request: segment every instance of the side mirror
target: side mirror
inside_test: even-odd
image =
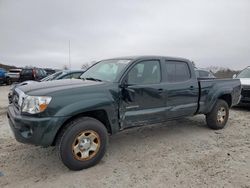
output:
[[[233,79],[235,79],[237,75],[235,73],[233,76]]]
[[[122,82],[119,86],[119,87],[124,89],[128,87],[130,85],[126,82]]]
[[[120,88],[124,89],[128,87],[129,85],[127,79],[128,81],[127,77],[127,75],[122,81],[119,86]]]

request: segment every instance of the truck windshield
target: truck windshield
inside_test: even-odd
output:
[[[238,74],[237,78],[250,78],[250,67],[247,68],[243,70],[243,71]]]
[[[124,59],[114,59],[112,60],[103,60],[89,68],[86,72],[84,72],[81,76],[82,79],[100,81],[105,81],[114,82],[118,77],[122,70],[129,64],[130,60]]]

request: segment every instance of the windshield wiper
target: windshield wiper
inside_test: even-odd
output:
[[[102,82],[102,80],[90,77],[86,77],[88,78],[82,78],[86,80],[91,80],[95,81]]]

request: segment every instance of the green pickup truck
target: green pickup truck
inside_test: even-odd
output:
[[[151,124],[160,123],[179,118],[199,114],[205,114],[208,127],[215,129],[221,129],[226,125],[229,114],[229,108],[238,103],[240,99],[241,91],[241,85],[238,79],[219,80],[215,79],[211,80],[197,80],[192,62],[186,59],[169,57],[155,56],[139,56],[133,57],[116,58],[101,61],[95,64],[82,74],[81,79],[77,80],[60,80],[36,83],[18,87],[13,92],[13,102],[9,105],[7,114],[10,126],[16,138],[19,142],[43,146],[56,146],[60,158],[67,167],[72,170],[79,170],[90,167],[96,164],[101,160],[105,153],[108,141],[108,136],[128,128],[136,127]]]

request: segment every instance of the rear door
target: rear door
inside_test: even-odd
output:
[[[145,60],[137,63],[131,68],[125,77],[123,82],[127,85],[123,87],[121,92],[122,94],[122,99],[120,103],[120,116],[122,128],[148,124],[153,123],[161,122],[166,120],[165,107],[165,95],[162,88],[161,65],[160,60]]]
[[[168,119],[173,119],[184,116],[193,115],[196,111],[198,106],[199,88],[198,82],[193,69],[192,71],[188,62],[180,61],[173,61],[165,60],[163,69],[164,67],[165,76],[164,78],[166,83],[165,88],[167,102],[166,103],[166,115]]]

